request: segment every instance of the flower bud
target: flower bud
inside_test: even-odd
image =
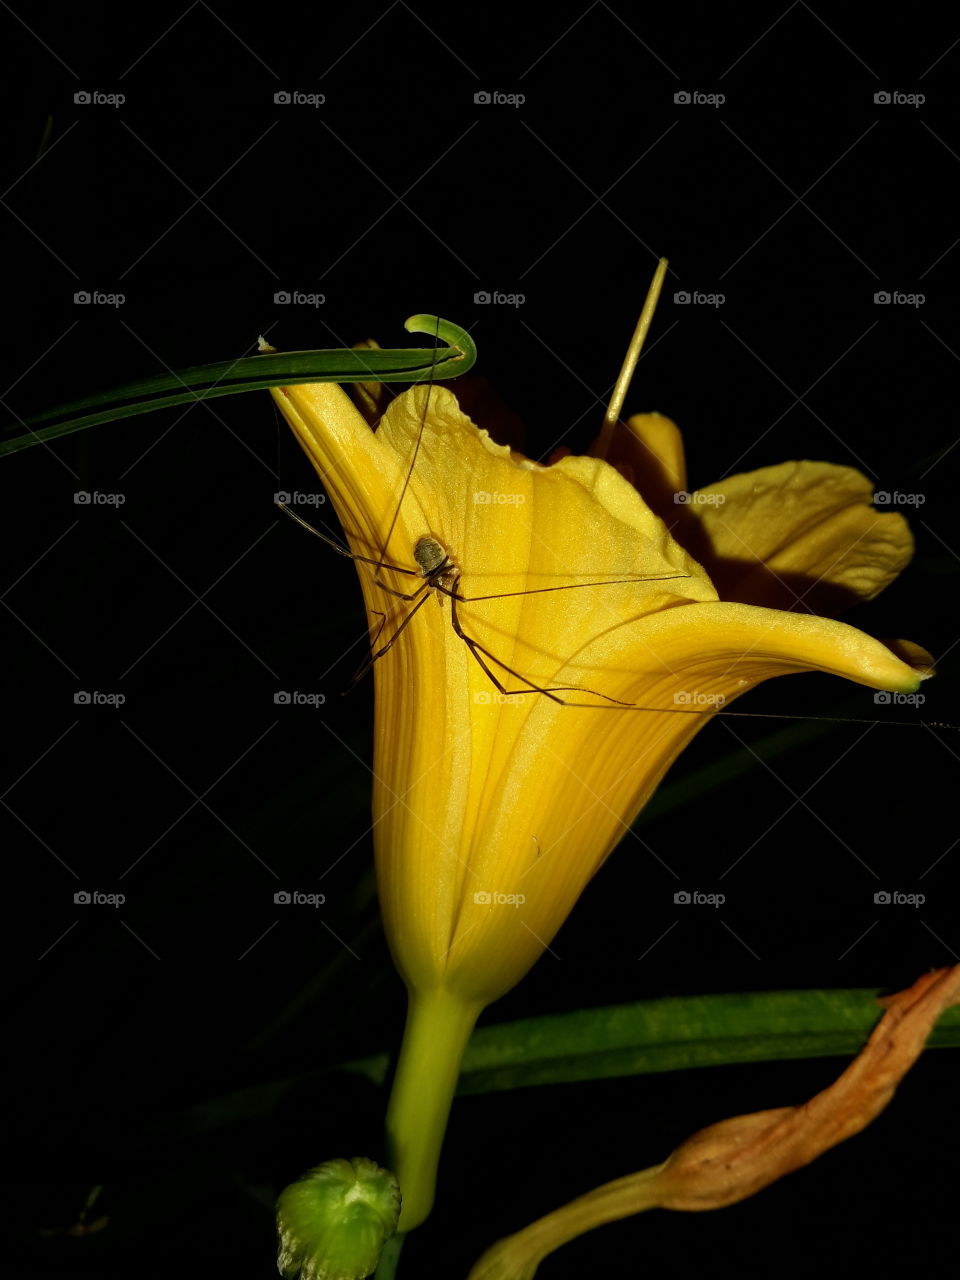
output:
[[[278,1269],[285,1280],[361,1280],[375,1271],[386,1239],[394,1233],[399,1217],[401,1200],[398,1182],[392,1173],[362,1156],[350,1160],[336,1159],[316,1167],[283,1190],[277,1202],[277,1225],[279,1238]]]

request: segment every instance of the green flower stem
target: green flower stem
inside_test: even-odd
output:
[[[384,1245],[375,1275],[374,1280],[394,1280],[397,1264],[402,1246],[406,1236],[398,1232],[388,1238]]]
[[[656,1207],[658,1202],[657,1176],[665,1166],[659,1165],[605,1184],[540,1219],[513,1235],[500,1240],[485,1253],[470,1272],[467,1280],[531,1280],[543,1260],[557,1249],[585,1233],[601,1226]]]
[[[482,1005],[469,1003],[442,988],[411,993],[403,1041],[388,1107],[386,1124],[390,1151],[389,1166],[398,1178],[403,1206],[397,1231],[405,1233],[422,1223],[432,1208],[440,1151],[458,1078],[461,1060]]]

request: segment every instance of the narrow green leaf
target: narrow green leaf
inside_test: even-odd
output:
[[[478,1028],[464,1056],[458,1093],[465,1094],[728,1064],[853,1054],[860,1049],[882,1013],[874,990],[849,989],[768,992],[674,998],[571,1012]],[[930,1039],[930,1047],[960,1046],[960,1008],[953,1008],[942,1016]],[[382,1054],[345,1064],[343,1070],[358,1072],[379,1083],[387,1077],[388,1055]]]
[[[341,349],[263,354],[157,374],[50,409],[4,429],[0,443],[0,457],[97,425],[158,410],[274,386],[321,382],[412,382],[447,379],[465,374],[476,362],[476,347],[469,335],[460,327],[436,317],[417,314],[404,323],[409,332],[429,333],[449,345],[444,347],[399,349]]]
[[[458,1091],[462,1095],[739,1063],[853,1055],[861,1049],[882,1013],[873,989],[805,990],[672,998],[546,1016],[483,1027],[475,1032],[464,1057]],[[152,1131],[182,1137],[244,1125],[276,1114],[297,1091],[318,1089],[331,1093],[331,1071],[350,1073],[382,1086],[388,1077],[390,1054],[383,1052],[323,1070],[302,1072],[207,1098],[157,1121]],[[952,1008],[942,1015],[928,1042],[928,1048],[960,1047],[960,1008]]]

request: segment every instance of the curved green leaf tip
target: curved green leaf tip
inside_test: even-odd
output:
[[[465,372],[472,367],[477,358],[476,346],[468,332],[454,323],[425,313],[419,313],[407,318],[403,326],[408,332],[428,334],[458,350],[460,355],[443,364],[444,369],[452,367],[457,360],[464,361],[461,372]]]
[[[316,1167],[283,1190],[277,1202],[277,1226],[279,1238],[278,1269],[285,1280],[362,1280],[375,1272],[385,1241],[394,1233],[400,1215],[401,1197],[396,1177],[367,1158],[359,1157],[351,1159],[335,1159]]]

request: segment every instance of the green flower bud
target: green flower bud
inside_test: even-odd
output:
[[[400,1215],[401,1197],[396,1176],[364,1157],[332,1160],[314,1168],[282,1191],[277,1203],[277,1225],[279,1238],[278,1269],[285,1280],[363,1280],[375,1271],[385,1242],[394,1232]]]

